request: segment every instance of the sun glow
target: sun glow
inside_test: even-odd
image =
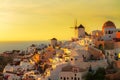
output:
[[[61,0],[16,0],[0,0],[0,41],[23,41],[42,40],[48,40],[54,37],[55,37],[60,40],[71,39],[74,35],[74,30],[69,28],[75,26],[74,22],[77,18],[78,24],[76,25],[82,24],[84,25],[86,30],[88,33],[94,29],[102,29],[102,27],[101,27],[105,21],[110,20],[111,20],[118,26],[120,26],[119,21],[120,18],[119,17],[120,12],[119,7],[120,9],[119,1],[117,0],[96,0],[98,1],[93,0],[90,2],[87,1],[89,0]],[[88,20],[89,18],[89,22]]]

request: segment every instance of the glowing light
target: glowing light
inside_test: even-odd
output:
[[[117,38],[120,38],[120,32],[117,32],[116,35]]]
[[[40,59],[40,55],[39,54],[35,54],[32,58],[33,58],[33,60],[37,63]]]
[[[66,49],[64,49],[64,51],[65,53],[70,54],[72,52],[70,50]]]
[[[118,55],[118,58],[120,58],[120,52]]]

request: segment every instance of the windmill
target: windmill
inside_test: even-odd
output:
[[[77,18],[75,21],[75,25],[76,26],[72,27],[69,28],[74,29],[75,37],[76,39],[77,37],[78,31],[77,22]]]

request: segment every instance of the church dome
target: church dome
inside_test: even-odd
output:
[[[102,29],[109,28],[116,28],[115,24],[111,21],[108,21],[104,23]]]

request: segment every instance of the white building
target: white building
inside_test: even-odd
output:
[[[108,21],[104,23],[102,29],[103,35],[103,39],[106,40],[111,40],[116,37],[116,26],[115,25],[112,21]]]
[[[105,50],[105,54],[107,57],[108,62],[111,63],[114,61],[115,61],[115,54],[114,50]]]
[[[84,26],[80,24],[78,27],[78,38],[84,38],[85,36],[85,30]]]
[[[27,54],[34,53],[37,47],[35,44],[32,44],[31,46],[27,48]]]
[[[21,61],[19,66],[25,70],[25,71],[30,70],[34,68],[34,64],[33,64],[27,59],[23,59],[23,61]]]
[[[57,39],[56,38],[52,38],[51,41],[51,46],[56,46],[57,44]]]
[[[92,39],[88,38],[82,38],[79,40],[79,44],[82,46],[90,45],[94,45],[92,41]]]
[[[87,72],[87,70],[83,69],[82,69],[79,67],[68,65],[64,67],[63,67],[60,73],[59,74],[59,80],[83,80],[83,78]]]

